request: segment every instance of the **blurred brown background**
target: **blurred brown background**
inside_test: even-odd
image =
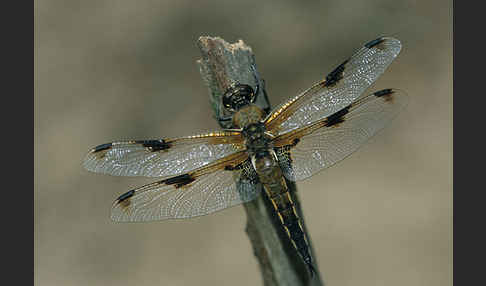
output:
[[[74,0],[70,1],[40,0],[35,2],[35,248],[34,273],[36,285],[260,285],[262,280],[244,228],[246,220],[243,208],[239,206],[207,216],[189,220],[139,224],[114,224],[109,219],[110,205],[119,194],[153,179],[112,177],[87,172],[80,166],[85,154],[92,146],[120,139],[140,139],[181,136],[218,128],[210,109],[207,89],[200,78],[196,62],[200,56],[195,44],[200,35],[220,36],[230,42],[242,39],[253,48],[260,73],[267,83],[267,89],[273,106],[303,90],[329,72],[367,41],[384,34],[401,39],[403,46],[401,54],[370,90],[396,86],[410,95],[410,104],[390,125],[356,153],[328,170],[298,184],[306,218],[317,253],[319,268],[327,285],[452,285],[452,1],[238,1]]]

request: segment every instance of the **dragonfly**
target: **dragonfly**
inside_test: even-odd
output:
[[[205,215],[254,200],[263,193],[269,199],[284,232],[312,274],[314,270],[307,237],[293,202],[285,179],[292,181],[301,181],[340,161],[355,151],[393,119],[408,101],[405,92],[391,88],[365,94],[365,90],[383,73],[400,52],[401,44],[399,40],[388,37],[381,37],[367,43],[318,82],[268,113],[254,103],[256,98],[263,92],[257,81],[255,88],[248,84],[233,83],[221,97],[221,103],[228,112],[234,128],[185,137],[122,141],[103,144],[91,149],[82,164],[89,171],[117,176],[133,176],[158,177],[157,181],[123,193],[113,202],[110,219],[117,222],[142,222],[188,218]]]

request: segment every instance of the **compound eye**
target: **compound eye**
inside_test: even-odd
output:
[[[245,103],[246,104],[252,103],[255,97],[254,92],[252,87],[248,85],[240,85],[238,89],[238,94],[241,100],[243,100]]]
[[[254,93],[252,87],[248,85],[242,84],[238,84],[233,86],[229,89],[227,91],[223,96],[223,104],[225,108],[231,111],[236,111],[242,107],[249,104],[253,101],[254,97]]]
[[[255,96],[252,90],[250,94],[249,92],[246,96],[247,101],[249,102],[253,102],[253,100]]]
[[[254,92],[252,87],[248,85],[243,85],[240,90],[240,94],[246,98],[250,103],[254,97]]]

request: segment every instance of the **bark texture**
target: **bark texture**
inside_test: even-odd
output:
[[[311,277],[304,263],[284,233],[280,223],[273,212],[273,208],[264,194],[252,201],[244,204],[247,217],[246,231],[252,244],[254,254],[258,260],[263,279],[264,285],[271,286],[276,285],[280,286],[287,285],[297,286],[302,285],[324,285],[317,267],[316,257],[313,250],[310,234],[306,228],[301,206],[297,194],[295,183],[287,180],[291,195],[303,224],[309,240],[310,250],[317,272]],[[233,44],[228,43],[219,37],[199,37],[197,44],[202,55],[202,59],[198,60],[199,69],[202,77],[209,89],[211,106],[216,119],[227,116],[224,109],[221,105],[221,97],[231,84],[235,82],[248,84],[254,87],[257,85],[250,67],[255,64],[255,59],[251,48],[241,40]],[[263,108],[271,108],[267,96],[258,96],[256,104]],[[222,128],[232,128],[231,121],[218,121]],[[264,86],[264,82],[259,82],[260,86]]]

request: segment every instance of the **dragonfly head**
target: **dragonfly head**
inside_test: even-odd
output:
[[[236,112],[241,108],[253,102],[255,98],[254,91],[252,87],[246,84],[233,84],[225,93],[222,98],[222,101],[225,108],[232,112]]]

